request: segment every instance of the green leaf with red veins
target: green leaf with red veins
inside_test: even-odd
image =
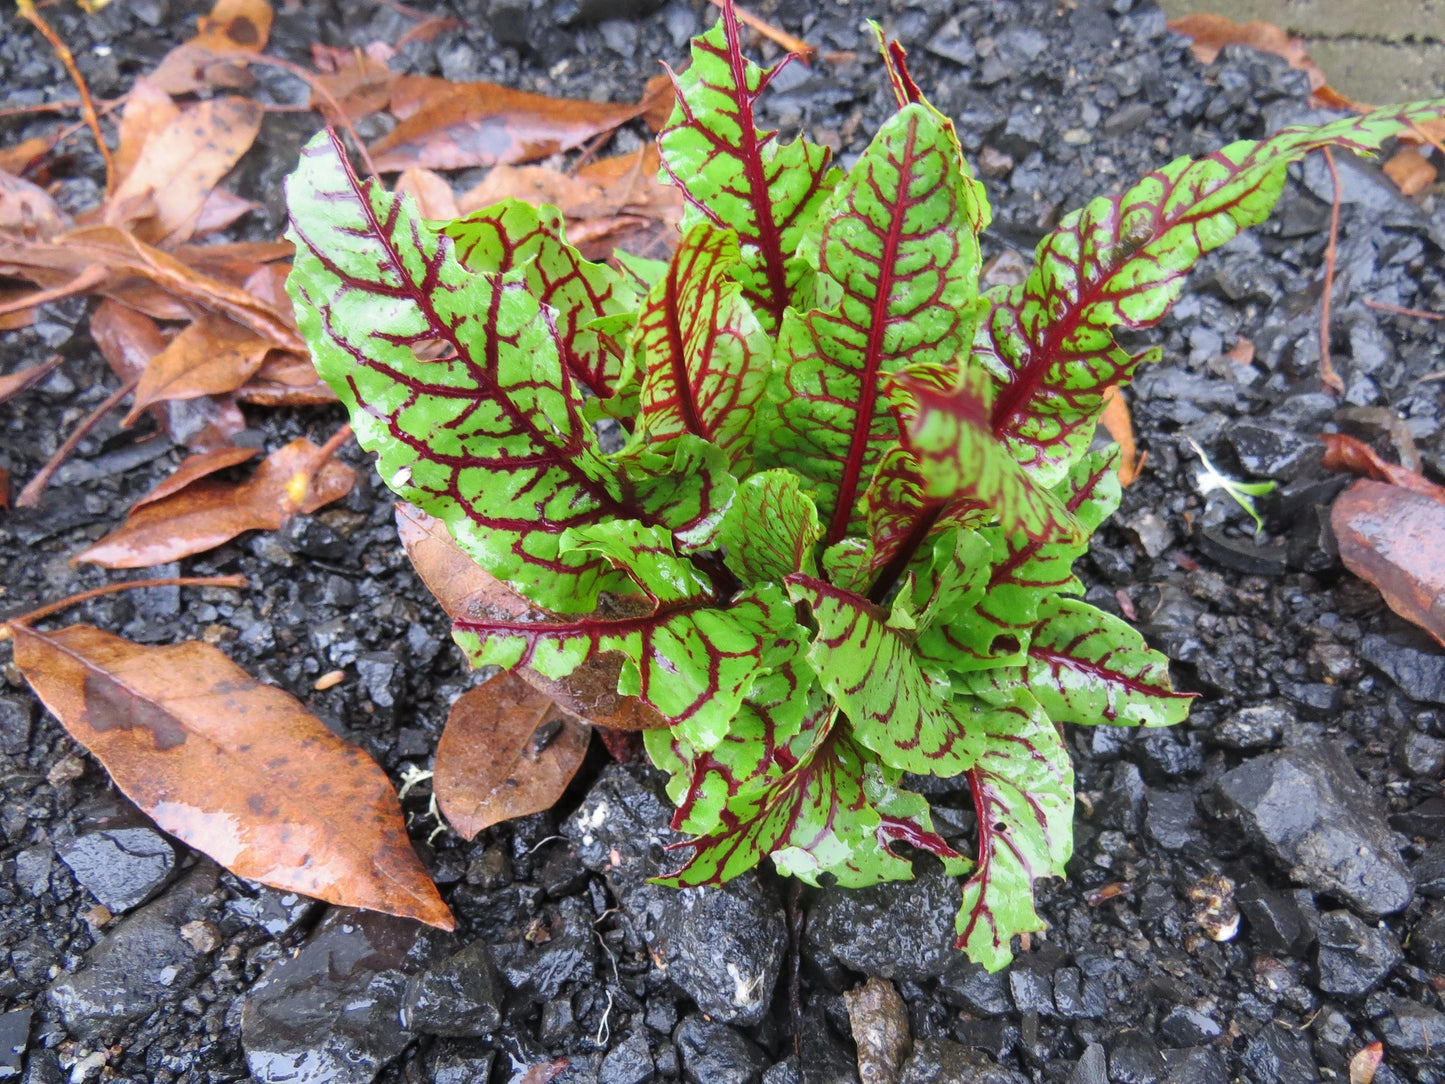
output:
[[[881,461],[898,442],[898,426],[884,388],[888,376],[908,366],[919,372],[948,373],[972,341],[983,307],[976,297],[980,254],[971,223],[976,184],[963,173],[951,132],[933,109],[914,103],[888,120],[845,180],[831,194],[820,212],[820,231],[806,238],[802,252],[815,266],[832,307],[785,316],[777,347],[778,365],[770,393],[779,405],[779,423],[768,433],[770,461],[792,469],[813,484],[820,513],[827,523],[827,545],[864,529],[859,499]]]
[[[648,294],[631,344],[641,378],[639,439],[663,441],[689,433],[713,442],[725,452],[734,474],[743,475],[751,466],[758,408],[764,403],[773,346],[730,273],[739,265],[738,242],[732,233],[705,222],[694,225],[683,238],[662,280]]]
[[[974,676],[972,689],[987,697],[1009,696],[1014,688],[1029,690],[1056,723],[1161,726],[1176,724],[1186,718],[1193,695],[1174,691],[1166,657],[1148,648],[1141,635],[1125,622],[1078,599],[1054,595],[1039,602],[1039,621],[1032,629],[1026,653],[1026,667],[992,669]]]
[[[1072,850],[1073,772],[1061,736],[1042,709],[1023,692],[1011,705],[983,717],[978,761],[966,776],[973,798],[978,828],[977,859],[974,875],[964,884],[963,903],[956,922],[957,946],[990,971],[998,971],[1012,959],[1012,936],[1045,928],[1034,907],[1033,882],[1041,877],[1062,876]]]
[[[1042,487],[1010,454],[1006,446],[994,438],[988,427],[993,381],[986,371],[970,367],[959,390],[945,394],[917,384],[910,388],[916,406],[906,443],[918,460],[925,498],[982,507],[996,515],[1005,532],[1022,532],[1028,538],[1082,537],[1079,525],[1051,491]]]
[[[1087,539],[1067,537],[1040,540],[994,527],[984,527],[979,532],[992,548],[986,588],[971,610],[948,614],[920,636],[916,649],[931,664],[958,673],[1001,666],[1023,666],[1032,631],[1039,619],[1039,604],[1060,594],[1083,594],[1083,586],[1073,572],[1074,562],[1087,551]],[[1121,493],[1117,475],[1117,447],[1091,454],[1072,466],[1069,476],[1054,487],[1054,495],[1085,530],[1091,533],[1117,508]]]
[[[489,273],[504,273],[520,268],[527,292],[551,310],[564,360],[571,375],[597,397],[607,399],[617,391],[622,374],[622,352],[588,326],[600,318],[637,311],[639,295],[626,278],[606,265],[588,262],[566,240],[561,212],[552,206],[537,208],[510,198],[444,225],[441,231],[453,240],[457,259],[470,270]]]
[[[406,501],[444,520],[456,542],[488,571],[548,610],[564,614],[591,611],[600,591],[626,590],[630,581],[595,552],[562,550],[561,538],[568,529],[617,519],[642,522],[695,537],[706,536],[732,495],[731,477],[702,469],[686,480],[657,478],[603,454],[583,413],[582,391],[562,361],[558,338],[538,301],[526,294],[519,269],[503,276],[469,271],[455,259],[451,244],[421,220],[408,199],[399,199],[372,182],[360,185],[335,140],[323,135],[309,143],[287,187],[296,257],[287,285],[318,370],[348,407],[359,443],[378,454],[381,478]],[[665,502],[650,497],[665,488]]]
[[[792,601],[808,603],[818,628],[807,656],[823,687],[847,715],[853,735],[889,766],[919,774],[954,775],[972,766],[978,754],[978,715],[991,709],[979,700],[954,700],[942,673],[926,673],[913,646],[914,620],[904,600],[897,600],[890,615],[865,599],[815,579],[795,575],[787,581]]]
[[[755,866],[771,853],[778,870],[816,885],[825,873],[844,886],[855,887],[912,877],[910,864],[889,850],[890,843],[902,841],[931,850],[958,871],[964,860],[933,830],[924,799],[896,787],[900,773],[881,764],[871,752],[852,740],[831,712],[826,712],[813,743],[792,766],[764,790],[735,794],[720,815],[718,829],[689,841],[694,853],[685,865],[657,883],[676,885],[719,884]]]
[[[1138,364],[1158,352],[1131,355],[1116,345],[1110,328],[1141,329],[1156,325],[1181,294],[1186,276],[1200,257],[1267,218],[1283,187],[1288,165],[1320,147],[1339,146],[1368,154],[1412,124],[1445,116],[1445,99],[1391,107],[1314,128],[1289,128],[1261,142],[1241,141],[1196,161],[1183,157],[1152,173],[1120,196],[1099,198],[1068,216],[1037,247],[1034,269],[1024,284],[989,291],[994,311],[979,336],[976,355],[1003,383],[988,419],[993,436],[1007,441],[1018,460],[1032,467],[1042,484],[1053,485],[1088,446],[1106,387],[1127,382]]]
[[[792,573],[817,574],[813,550],[823,533],[813,501],[802,490],[797,476],[783,469],[754,473],[740,484],[723,522],[719,540],[725,550],[727,566],[745,582],[781,582]]]
[[[795,253],[836,175],[827,149],[801,140],[779,145],[775,132],[758,131],[753,109],[759,95],[790,57],[765,71],[742,57],[736,14],[730,5],[715,28],[692,40],[692,64],[673,79],[678,97],[674,112],[657,137],[663,169],[682,190],[695,220],[699,217],[737,234],[744,255],[736,275],[763,328],[774,334],[811,269]]]
[[[805,643],[792,608],[779,586],[757,585],[721,606],[714,583],[693,562],[676,554],[666,529],[644,527],[635,521],[616,521],[570,530],[563,549],[598,554],[626,573],[651,600],[645,612],[537,620],[458,619],[454,624],[455,637],[475,666],[494,665],[509,669],[525,665],[547,677],[562,678],[586,661],[608,651],[620,651],[626,658],[617,691],[636,696],[667,717],[694,748],[712,749],[724,738],[742,702],[760,676],[787,665],[802,652]]]

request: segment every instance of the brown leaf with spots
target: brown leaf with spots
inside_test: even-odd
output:
[[[1445,647],[1445,502],[1397,485],[1363,479],[1355,482],[1335,501],[1331,511],[1331,523],[1344,564],[1351,572],[1377,587],[1392,610],[1425,630]]]
[[[446,821],[468,841],[483,829],[506,820],[549,809],[560,798],[585,757],[591,728],[517,675],[500,674],[462,695],[453,705],[437,749],[432,787]]]
[[[244,63],[215,55],[236,52],[259,53],[266,44],[275,14],[266,0],[218,0],[210,14],[199,18],[197,36],[171,50],[148,78],[157,85],[173,94],[185,94],[208,88],[248,89],[254,82]]]
[[[130,513],[123,525],[74,558],[112,568],[144,568],[208,551],[249,530],[276,530],[298,512],[310,513],[346,495],[356,481],[353,469],[333,459],[318,465],[319,448],[303,437],[271,453],[249,480],[234,486],[205,476],[159,499],[144,498]]]
[[[210,225],[236,217],[234,206],[227,210],[223,197],[211,198],[215,187],[249,149],[258,134],[264,111],[258,102],[229,95],[187,105],[157,127],[147,131],[131,165],[107,205],[103,221],[111,225],[128,226],[140,240],[170,249],[199,231],[203,213],[210,213]],[[249,206],[246,201],[231,197],[238,204]]]
[[[392,172],[412,166],[443,170],[526,162],[572,149],[637,117],[650,103],[598,103],[584,100],[552,98],[486,82],[452,83],[428,77],[408,77],[398,81],[392,93],[391,108],[401,119],[397,126],[370,147],[377,170]]]
[[[230,392],[242,387],[260,368],[273,343],[226,317],[207,313],[181,331],[146,366],[136,390],[133,405],[122,424],[129,425],[149,406],[162,401],[191,399]]]
[[[47,708],[105,766],[116,786],[166,830],[242,877],[337,904],[396,914],[448,930],[455,924],[410,845],[396,795],[384,772],[360,749],[336,736],[288,693],[255,680],[214,647],[197,641],[161,647],[138,645],[85,625],[45,633],[15,624],[15,663]]]
[[[484,570],[457,545],[442,521],[404,503],[396,504],[396,519],[399,536],[416,572],[450,617],[478,620],[535,621],[550,616]],[[518,673],[529,683],[569,711],[594,724],[618,730],[635,731],[666,727],[668,720],[638,698],[617,692],[624,657],[618,652],[607,652],[589,659],[563,679],[550,679],[525,668]]]

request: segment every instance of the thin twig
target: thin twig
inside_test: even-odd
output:
[[[352,426],[347,422],[317,450],[308,468],[299,471],[288,482],[286,488],[286,501],[288,508],[288,515],[302,506],[316,476],[337,451],[352,435]]]
[[[38,305],[87,293],[100,284],[108,277],[108,273],[104,267],[98,264],[90,264],[68,283],[23,296],[12,301],[0,304],[0,317],[34,307]]]
[[[258,63],[270,65],[289,72],[302,80],[331,107],[356,146],[358,154],[370,176],[379,179],[379,174],[364,142],[355,129],[352,122],[330,90],[310,72],[300,65],[278,57],[238,50],[214,52],[207,50],[209,55],[219,60],[226,60],[239,63]]]
[[[1445,315],[1422,310],[1403,307],[1375,301],[1367,298],[1362,302],[1369,308],[1389,313],[1432,321],[1445,320]]]
[[[6,620],[0,624],[0,640],[11,638],[8,625],[17,624],[28,625],[70,607],[97,597],[128,590],[172,586],[182,587],[197,586],[214,586],[244,588],[249,585],[245,575],[232,574],[223,576],[205,577],[171,577],[124,581],[88,590],[68,597]]]
[[[42,493],[51,477],[75,448],[103,417],[116,407],[125,397],[133,392],[139,381],[139,373],[114,392],[79,424],[36,475],[22,490],[15,503],[16,507],[32,507],[38,504]]]
[[[798,57],[805,65],[810,63],[816,51],[814,47],[785,31],[769,23],[740,6],[733,5],[738,21],[752,28],[762,35]],[[714,6],[723,9],[728,0],[709,0]]]
[[[1329,235],[1325,256],[1325,269],[1320,322],[1320,375],[1323,384],[1338,394],[1344,390],[1344,383],[1331,363],[1331,332],[1330,328],[1331,302],[1336,262],[1340,210],[1341,188],[1338,173],[1329,147],[1323,147],[1323,153],[1332,179],[1333,195]]]
[[[16,0],[20,16],[32,24],[47,40],[76,85],[81,99],[81,106],[86,122],[93,132],[98,149],[104,160],[106,171],[105,193],[108,198],[113,192],[116,179],[114,161],[101,129],[94,102],[70,50],[35,9],[34,0]]]

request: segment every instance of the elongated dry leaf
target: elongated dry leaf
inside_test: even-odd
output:
[[[284,351],[271,351],[251,380],[236,392],[236,397],[243,402],[266,407],[319,405],[338,401],[335,394],[318,375],[308,356]]]
[[[123,525],[75,558],[111,568],[139,568],[160,564],[208,551],[246,531],[279,529],[296,512],[309,513],[347,494],[355,482],[354,470],[338,461],[328,460],[309,482],[299,503],[295,497],[316,465],[319,448],[302,437],[270,454],[250,480],[234,486],[203,477],[171,495],[135,507]]]
[[[1416,471],[1386,461],[1367,444],[1346,434],[1328,433],[1321,436],[1326,448],[1322,464],[1329,470],[1346,471],[1410,490],[1445,504],[1445,488],[1432,482]]]
[[[1225,45],[1241,45],[1284,58],[1293,69],[1305,72],[1309,80],[1312,95],[1319,104],[1332,108],[1351,109],[1356,104],[1329,86],[1325,74],[1309,56],[1301,39],[1291,35],[1276,25],[1259,20],[1237,23],[1224,16],[1212,13],[1191,13],[1169,22],[1170,29],[1191,39],[1191,50],[1201,63],[1212,64]]]
[[[130,225],[140,239],[169,248],[186,240],[196,231],[214,188],[250,148],[258,133],[264,112],[259,102],[229,95],[185,106],[159,128],[147,133],[135,161],[106,206],[104,221],[113,225]],[[226,216],[213,204],[211,214],[221,221]]]
[[[453,706],[437,749],[433,789],[444,817],[463,838],[470,840],[484,828],[509,819],[549,809],[563,793],[585,756],[591,728],[518,676],[503,673],[464,694]]]
[[[133,404],[123,423],[128,426],[150,405],[163,401],[190,399],[234,391],[245,385],[260,368],[274,343],[224,316],[205,314],[182,331],[148,364],[137,386]]]
[[[400,74],[391,69],[388,62],[394,51],[390,46],[380,42],[374,42],[363,49],[340,49],[314,43],[312,47],[313,61],[320,72],[316,80],[331,96],[347,119],[354,121],[386,107]],[[324,114],[329,124],[338,124],[340,120],[327,97],[312,91],[311,108]]]
[[[148,143],[179,116],[180,108],[168,93],[146,76],[139,76],[126,95],[119,122],[119,142],[114,154],[115,177],[118,189],[129,183],[130,176]]]
[[[1138,457],[1131,416],[1126,402],[1116,386],[1107,389],[1104,398],[1104,407],[1100,417],[1100,423],[1120,448],[1118,475],[1121,485],[1128,488],[1136,478],[1142,465]]]
[[[455,619],[505,621],[540,621],[551,617],[486,572],[459,548],[442,521],[404,503],[396,504],[396,519],[399,536],[415,570],[446,612]],[[666,727],[668,721],[635,696],[624,696],[617,691],[624,657],[612,651],[588,660],[563,679],[549,679],[525,667],[518,671],[523,678],[571,712],[595,724],[628,732]]]
[[[63,360],[62,355],[54,355],[43,362],[0,377],[0,404],[45,379]]]
[[[166,348],[168,341],[151,317],[107,297],[91,317],[90,332],[110,367],[124,382],[140,378],[152,360]],[[146,408],[177,444],[183,444],[195,452],[206,452],[230,446],[232,438],[246,427],[245,418],[229,396],[204,395],[193,399],[165,401]]]
[[[455,924],[410,846],[394,791],[382,770],[361,750],[335,735],[285,692],[257,681],[212,646],[195,642],[159,647],[137,645],[85,625],[49,633],[14,625],[15,662],[47,708],[103,764],[118,787],[164,829],[244,877],[335,903],[398,915],[450,930]]]
[[[232,466],[245,462],[259,454],[259,449],[234,446],[228,446],[192,456],[183,461],[173,473],[135,503],[134,509],[166,498],[188,487],[197,481]]]
[[[394,129],[372,145],[371,152],[378,170],[399,171],[411,166],[445,170],[531,161],[573,148],[638,116],[649,103],[599,103],[583,100],[551,98],[485,82],[447,84],[440,80],[419,81],[415,78],[400,80],[392,96],[392,110],[404,117]]]
[[[207,87],[248,88],[253,81],[243,62],[217,58],[216,53],[258,52],[265,46],[275,14],[266,0],[218,0],[209,15],[200,17],[196,36],[171,50],[148,78],[172,94],[190,93]]]
[[[1355,482],[1336,500],[1331,511],[1331,525],[1336,536],[1342,560],[1348,569],[1378,588],[1391,610],[1424,629],[1445,647],[1445,504],[1403,487],[1364,479]]]

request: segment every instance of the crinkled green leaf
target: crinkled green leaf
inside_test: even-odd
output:
[[[977,716],[992,709],[975,699],[954,700],[939,674],[926,674],[913,647],[914,619],[905,606],[896,605],[890,615],[865,599],[815,579],[793,575],[787,583],[793,601],[808,603],[818,628],[807,657],[822,685],[847,715],[854,736],[889,766],[919,774],[954,775],[972,766],[978,754]]]
[[[641,380],[639,434],[653,441],[664,441],[683,434],[695,434],[722,448],[733,471],[743,474],[751,464],[759,405],[764,405],[772,345],[730,273],[738,266],[739,250],[735,234],[702,221],[686,232],[663,277],[647,296],[632,343]]]
[[[638,521],[695,537],[708,535],[731,495],[731,478],[701,469],[686,479],[662,478],[603,455],[583,414],[582,390],[564,363],[556,331],[536,298],[527,294],[522,268],[504,275],[472,272],[456,261],[450,242],[420,220],[408,199],[399,199],[372,182],[360,185],[335,140],[324,135],[309,143],[287,187],[297,254],[288,286],[318,370],[348,407],[359,443],[378,453],[381,478],[406,501],[444,520],[456,542],[491,573],[554,612],[584,612],[595,607],[599,591],[625,588],[627,581],[594,552],[561,549],[566,530],[617,519]]]
[[[1287,165],[1324,146],[1341,146],[1367,154],[1408,125],[1445,116],[1445,98],[1406,106],[1391,106],[1315,128],[1289,128],[1262,142],[1239,141],[1196,161],[1183,157],[1152,173],[1120,196],[1099,198],[1067,216],[1038,246],[1033,270],[1025,283],[989,291],[994,311],[979,335],[977,355],[1003,384],[988,416],[992,434],[1007,441],[1018,460],[1034,467],[1041,484],[1052,485],[1087,448],[1107,386],[1126,383],[1139,363],[1159,355],[1154,350],[1132,355],[1115,344],[1110,328],[1140,329],[1156,324],[1182,293],[1185,277],[1203,253],[1213,250],[1267,217],[1283,189]]]
[[[620,651],[627,659],[617,691],[636,696],[666,717],[696,749],[711,749],[724,738],[744,698],[762,674],[785,665],[802,651],[804,640],[782,588],[764,583],[720,605],[715,583],[691,561],[675,553],[670,537],[663,528],[646,528],[631,520],[573,529],[565,540],[564,550],[599,554],[626,574],[650,600],[642,612],[598,613],[576,618],[517,621],[462,618],[453,623],[456,638],[475,665],[528,666],[547,677],[565,677],[586,661],[608,651]]]
[[[787,470],[772,470],[753,474],[740,484],[723,523],[719,541],[725,549],[727,565],[745,582],[782,582],[789,575],[800,572],[811,575],[817,573],[813,549],[823,534],[815,506],[802,490],[798,478]]]
[[[1148,648],[1140,634],[1123,621],[1073,597],[1050,595],[1039,603],[1038,621],[1029,634],[1025,667],[995,668],[976,676],[972,688],[1004,692],[1017,687],[1031,692],[1055,722],[1089,725],[1165,726],[1185,719],[1193,695],[1174,691],[1166,658]]]
[[[820,213],[820,231],[805,238],[801,253],[819,270],[820,306],[804,315],[788,313],[779,332],[777,375],[770,393],[779,405],[778,425],[769,432],[769,460],[795,471],[812,483],[829,546],[864,527],[859,499],[880,462],[898,442],[898,427],[886,389],[887,378],[905,368],[947,374],[968,347],[984,307],[976,300],[979,250],[971,224],[981,192],[962,170],[951,132],[933,109],[911,104],[887,121],[846,179],[829,196]]]
[[[1073,772],[1058,730],[1028,693],[1019,693],[1013,702],[981,718],[980,751],[976,764],[967,773],[978,825],[977,859],[974,873],[964,885],[963,903],[957,919],[958,947],[990,971],[998,971],[1012,959],[1012,936],[1045,927],[1034,906],[1033,882],[1042,877],[1061,876],[1072,851]]]
[[[963,386],[947,394],[917,385],[913,390],[917,409],[906,440],[917,461],[923,479],[923,497],[989,510],[1007,532],[1021,532],[1031,538],[1079,537],[1082,533],[1077,523],[1054,494],[1037,483],[987,428],[993,383],[988,373],[977,368],[968,371]]]
[[[760,93],[791,57],[764,71],[742,56],[735,10],[728,5],[720,22],[711,30],[693,40],[691,65],[674,79],[678,99],[674,112],[657,137],[662,165],[697,215],[737,234],[744,257],[736,275],[763,328],[774,333],[810,269],[796,254],[800,241],[835,178],[828,149],[799,140],[779,145],[775,132],[758,131],[753,108]]]
[[[564,360],[573,377],[596,396],[606,399],[616,393],[622,374],[622,356],[613,340],[599,335],[589,325],[600,318],[636,312],[639,294],[625,278],[605,265],[587,261],[566,240],[561,212],[553,207],[538,208],[510,198],[443,225],[442,232],[454,241],[457,259],[469,270],[501,274],[520,268],[528,294],[550,308]]]

